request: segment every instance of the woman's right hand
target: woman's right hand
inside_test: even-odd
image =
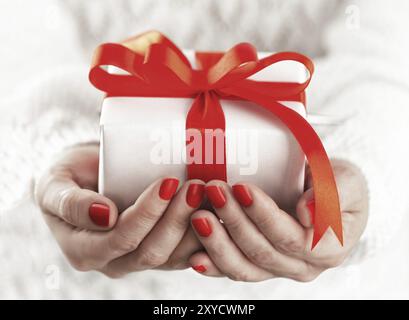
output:
[[[111,200],[97,193],[98,163],[99,147],[95,144],[74,147],[66,151],[63,156],[40,180],[36,188],[36,200],[50,229],[70,263],[75,269],[83,271],[98,270],[110,277],[117,278],[131,272],[154,268],[169,269],[189,268],[188,258],[202,247],[189,225],[190,215],[199,207],[203,197],[204,182],[197,180],[187,181],[177,192],[178,180],[173,178],[160,179],[152,183],[138,198],[135,203],[119,215],[117,207]]]

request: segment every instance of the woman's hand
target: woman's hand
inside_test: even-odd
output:
[[[192,215],[192,224],[206,251],[191,255],[190,262],[194,269],[208,276],[226,276],[234,280],[245,281],[259,281],[276,277],[283,277],[305,282],[313,280],[326,269],[340,265],[357,243],[366,225],[368,213],[368,198],[365,180],[359,170],[349,163],[341,161],[332,161],[339,192],[342,215],[344,238],[344,246],[342,247],[332,231],[327,231],[312,252],[311,250],[314,209],[313,191],[310,177],[307,178],[308,189],[300,198],[296,208],[297,219],[280,209],[273,200],[256,186],[244,183],[238,184],[230,188],[225,182],[213,181],[206,185],[206,193],[216,211],[217,217],[209,211],[201,210]]]
[[[135,203],[119,215],[117,208],[111,200],[97,193],[98,163],[99,149],[97,145],[83,145],[68,150],[63,156],[41,179],[36,189],[36,199],[43,212],[43,216],[70,263],[78,270],[98,270],[111,277],[118,277],[134,271],[155,268],[183,268],[188,267],[187,259],[202,246],[188,225],[190,216],[202,202],[204,183],[198,180],[187,181],[177,192],[178,180],[172,178],[160,179],[151,184],[136,201]]]

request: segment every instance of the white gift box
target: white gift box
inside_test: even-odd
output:
[[[194,99],[186,98],[125,97],[106,97],[103,102],[100,121],[101,135],[100,147],[99,192],[113,200],[121,211],[132,204],[145,189],[156,179],[160,177],[174,176],[180,179],[181,183],[186,180],[185,147],[185,126],[187,113]],[[271,113],[253,103],[245,101],[220,99],[225,114],[226,132],[226,145],[227,179],[229,184],[240,182],[248,182],[258,185],[284,209],[293,210],[304,186],[305,157],[299,145],[286,126]],[[250,78],[255,80],[304,83],[308,73],[302,65],[292,61],[286,61],[270,66]],[[279,101],[306,118],[305,108],[301,102]],[[184,51],[185,54],[194,66],[194,51]],[[115,73],[120,72],[111,67],[110,72]],[[259,53],[259,57],[263,57],[267,53]]]

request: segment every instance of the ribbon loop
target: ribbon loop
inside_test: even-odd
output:
[[[207,76],[209,84],[211,88],[222,87],[227,85],[227,83],[237,82],[238,80],[247,78],[252,71],[256,66],[258,61],[257,52],[251,44],[247,43],[240,43],[225,53],[218,62],[208,69],[208,74]]]
[[[183,53],[174,43],[157,31],[151,31],[130,39],[121,44],[103,44],[96,50],[89,76],[91,82],[94,86],[112,96],[179,97],[189,97],[194,99],[186,118],[186,127],[187,175],[189,179],[196,178],[206,181],[214,179],[227,180],[225,140],[225,118],[219,98],[240,99],[253,102],[272,113],[285,124],[297,140],[305,154],[312,173],[314,190],[315,208],[314,234],[312,244],[313,249],[328,228],[332,228],[341,244],[343,243],[342,224],[337,188],[329,159],[317,134],[308,122],[296,112],[277,101],[297,101],[304,102],[305,90],[309,84],[314,70],[313,62],[303,55],[292,52],[279,52],[258,60],[256,49],[251,44],[245,43],[238,44],[225,53],[207,53],[195,52],[200,69],[196,70],[191,67],[190,63]],[[294,61],[302,64],[309,73],[303,83],[272,82],[258,81],[248,78],[264,69],[284,61]],[[113,74],[106,71],[106,66],[114,66],[123,70],[126,74]],[[202,154],[197,154],[198,150],[190,147],[195,138],[200,142]]]

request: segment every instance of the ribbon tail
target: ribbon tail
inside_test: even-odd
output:
[[[330,161],[321,142],[312,127],[305,121],[306,126],[310,127],[312,135],[308,138],[313,145],[311,151],[304,150],[303,142],[299,140],[300,144],[306,154],[312,174],[314,195],[315,199],[315,215],[313,240],[312,241],[311,249],[312,251],[329,228],[334,232],[342,247],[343,245],[342,219],[336,183]],[[317,142],[311,142],[315,140]]]
[[[319,223],[315,223],[314,226],[313,240],[312,241],[311,249],[312,251],[329,228],[333,229],[332,230],[335,234],[341,245],[343,246],[343,245],[342,222],[336,222],[331,224],[325,223],[320,220],[317,220],[321,222]]]
[[[241,98],[255,103],[272,113],[289,129],[298,142],[307,158],[311,170],[313,185],[315,204],[314,234],[312,244],[312,249],[316,246],[329,227],[333,230],[341,245],[343,245],[342,221],[337,188],[330,161],[319,137],[310,124],[299,114],[295,111],[273,100],[269,97],[242,87],[238,88],[231,87],[228,89],[224,89],[225,92]]]

